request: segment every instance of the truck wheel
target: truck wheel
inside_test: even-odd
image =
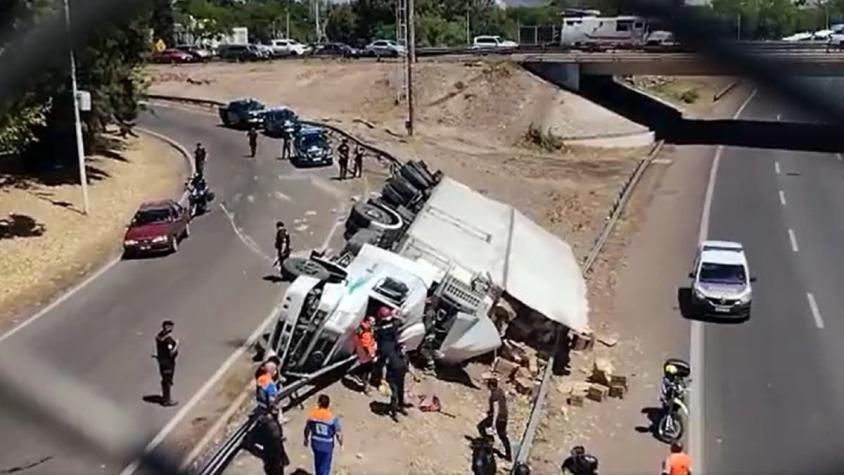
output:
[[[420,191],[406,179],[400,176],[392,178],[387,182],[393,186],[396,191],[400,193],[406,202],[410,201],[420,194]]]
[[[398,207],[406,203],[405,199],[391,184],[387,184],[382,191],[381,195],[384,201],[385,201],[391,205]]]
[[[405,164],[400,170],[400,175],[407,180],[407,181],[418,189],[422,190],[426,190],[432,187],[433,183],[426,179],[426,177],[419,172],[412,164]]]
[[[327,280],[330,276],[330,272],[322,265],[310,259],[293,257],[289,257],[282,262],[281,267],[281,272],[283,279],[292,280],[299,276],[309,276],[321,280]]]
[[[359,228],[366,228],[370,227],[385,230],[399,229],[403,224],[400,216],[392,211],[370,203],[363,202],[355,205],[350,212],[349,221],[351,221]]]

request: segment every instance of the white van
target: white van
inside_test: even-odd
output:
[[[634,16],[621,16],[617,17],[568,17],[563,19],[560,38],[562,46],[573,47],[633,48],[640,47],[644,44],[644,38],[647,31],[647,24],[644,19]]]

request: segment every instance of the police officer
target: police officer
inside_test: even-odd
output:
[[[162,328],[156,337],[156,358],[158,362],[161,379],[161,389],[162,393],[161,404],[166,407],[173,406],[178,403],[171,398],[171,390],[175,369],[176,360],[179,348],[179,341],[173,337],[172,332],[175,324],[169,320],[165,320],[162,324]]]
[[[472,475],[495,475],[497,471],[497,466],[494,454],[493,445],[493,438],[489,436],[485,436],[472,441]]]
[[[377,352],[377,358],[373,369],[375,386],[380,386],[383,377],[385,365],[390,357],[397,352],[399,332],[399,324],[393,316],[393,311],[387,307],[382,307],[378,310],[376,323],[374,328]]]
[[[284,261],[290,256],[290,236],[283,222],[279,220],[276,224],[276,230],[274,247],[275,247],[277,254],[276,264],[280,267]]]
[[[404,398],[405,394],[405,381],[408,370],[408,363],[406,355],[399,343],[399,348],[387,357],[387,367],[386,378],[390,388],[391,393],[390,400],[390,416],[397,423],[397,413],[407,415]]]
[[[256,129],[254,125],[249,128],[247,133],[249,144],[250,149],[251,157],[255,157],[257,148],[257,144],[258,134]]]
[[[597,475],[598,465],[598,460],[593,456],[586,453],[583,446],[574,446],[570,452],[570,456],[565,459],[560,469],[564,475]]]
[[[352,177],[362,177],[362,170],[363,152],[362,147],[358,146],[355,149],[353,161]]]
[[[338,156],[339,154],[338,162],[340,170],[340,180],[345,179],[348,171],[349,151],[348,140],[344,138],[338,148]]]
[[[309,412],[307,421],[304,430],[304,446],[306,447],[310,444],[314,458],[314,475],[329,475],[335,440],[342,446],[343,442],[339,418],[333,415],[329,408],[330,400],[329,395],[321,394],[318,398],[318,406]]]
[[[197,143],[196,148],[194,152],[194,161],[196,173],[201,176],[204,175],[205,166],[207,158],[207,152],[201,143]]]

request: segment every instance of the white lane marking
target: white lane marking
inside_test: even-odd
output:
[[[703,438],[705,421],[703,392],[704,382],[704,328],[703,323],[697,320],[693,320],[690,326],[690,354],[691,376],[692,381],[690,397],[689,436],[689,453],[695,461],[695,473],[705,473],[704,462],[704,442]],[[702,212],[699,230],[699,242],[705,241],[707,237],[712,203],[716,178],[720,160],[724,147],[718,145],[711,167]],[[734,115],[733,120],[738,119],[741,114],[758,92],[755,88]]]
[[[224,204],[220,203],[220,207],[230,222],[232,228],[240,240],[255,254],[269,261],[273,261],[275,259],[263,253],[258,245],[248,236],[242,232],[235,222],[233,213],[226,208]]]
[[[238,396],[226,409],[223,413],[208,430],[202,438],[196,444],[191,452],[184,458],[180,468],[182,470],[187,470],[191,463],[199,457],[212,440],[223,428],[229,420],[251,394],[250,389],[255,383],[250,381]]]
[[[108,262],[95,272],[81,282],[71,288],[66,292],[30,317],[0,336],[0,343],[33,323],[40,318],[73,296],[102,275],[109,270],[121,260],[119,255]]]
[[[807,298],[810,309],[817,328],[822,330],[824,327],[824,323],[817,304],[815,298],[812,293],[807,293]]]
[[[776,174],[780,174],[780,165],[778,161],[775,161],[774,168],[775,168],[775,172]]]
[[[799,249],[794,231],[792,231],[794,230],[789,228],[788,231],[789,238],[791,246],[793,252],[799,252]]]
[[[785,195],[783,190],[779,190],[778,195],[779,195],[779,199],[781,203],[781,205],[785,206],[787,204]]]
[[[776,119],[778,122],[781,121],[781,114],[777,114]]]
[[[841,153],[836,153],[836,156],[839,161],[842,161],[842,157]]]
[[[222,377],[243,355],[257,340],[263,334],[263,330],[276,318],[284,303],[283,300],[278,302],[267,317],[249,337],[246,342],[235,351],[229,357],[194,395],[148,444],[144,450],[144,454],[148,454],[156,449],[175,429],[188,414],[206,395],[212,388],[216,387]],[[139,467],[139,461],[135,460],[121,471],[119,475],[132,475]]]

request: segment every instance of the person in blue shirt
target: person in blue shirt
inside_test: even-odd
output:
[[[329,475],[335,440],[342,446],[343,442],[339,418],[333,415],[329,408],[330,404],[330,399],[328,395],[323,394],[318,397],[318,405],[309,412],[307,421],[304,430],[304,444],[306,448],[310,442],[314,457],[314,475]]]

